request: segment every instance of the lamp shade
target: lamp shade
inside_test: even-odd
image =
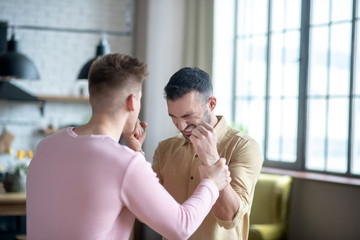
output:
[[[0,99],[3,100],[23,101],[38,101],[40,100],[36,97],[18,87],[14,85],[7,81],[0,81]]]
[[[88,79],[88,76],[91,65],[97,58],[104,55],[109,53],[110,52],[110,48],[108,43],[106,39],[104,34],[103,34],[99,43],[97,46],[96,51],[96,56],[85,63],[86,64],[82,67],[78,76],[78,79]]]
[[[26,56],[18,52],[19,48],[19,44],[15,37],[13,33],[11,38],[8,42],[7,51],[0,55],[0,78],[9,78],[32,79],[39,79],[40,77],[36,67],[32,61]]]
[[[79,74],[78,77],[79,81],[81,79],[88,79],[88,75],[91,65],[97,58],[98,57],[93,57],[95,58],[92,58],[84,64],[84,65],[81,69]]]

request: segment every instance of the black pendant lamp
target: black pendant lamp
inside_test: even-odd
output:
[[[99,43],[96,49],[96,55],[95,57],[90,59],[82,68],[79,73],[78,78],[79,80],[84,79],[88,79],[88,75],[91,65],[97,58],[106,54],[110,53],[110,48],[108,42],[107,42],[105,33],[102,33],[100,42]]]
[[[37,69],[32,61],[28,57],[24,55],[19,52],[20,48],[19,43],[16,38],[14,30],[11,37],[7,44],[7,48],[6,52],[0,55],[0,78],[5,79],[17,78],[22,79],[39,79],[40,77]]]

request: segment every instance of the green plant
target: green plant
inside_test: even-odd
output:
[[[16,175],[25,174],[26,176],[28,168],[28,167],[33,156],[33,154],[31,150],[29,150],[25,156],[25,152],[21,150],[18,150],[16,158],[12,156],[12,152],[10,149],[9,153],[9,157],[7,165],[8,165],[7,172],[7,173],[12,174],[18,174]]]

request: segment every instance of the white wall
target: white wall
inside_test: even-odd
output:
[[[142,16],[139,16],[137,20],[137,39],[146,39],[145,47],[137,45],[135,49],[144,49],[137,54],[144,58],[148,64],[149,76],[144,82],[143,95],[142,115],[144,120],[148,122],[147,134],[147,138],[144,144],[144,150],[149,161],[152,161],[153,153],[159,141],[178,133],[175,127],[174,127],[168,114],[166,102],[163,96],[163,90],[170,77],[178,70],[182,67],[183,30],[184,26],[184,8],[185,0],[170,0],[166,1],[158,0],[138,0],[138,7],[147,13]],[[142,9],[146,5],[146,10]]]
[[[118,52],[136,55],[142,57],[148,64],[150,74],[144,85],[142,118],[148,122],[147,139],[144,145],[148,160],[152,160],[153,153],[159,141],[178,133],[167,113],[166,101],[163,96],[163,89],[172,74],[182,67],[182,59],[184,19],[184,8],[185,0],[137,0],[137,9],[145,13],[139,15],[133,24],[137,26],[136,41],[132,36],[128,37],[108,36],[111,52]],[[31,58],[37,67],[42,78],[38,81],[15,81],[15,84],[36,95],[78,95],[76,77],[83,64],[95,54],[95,49],[100,37],[96,34],[16,29],[21,46],[21,52]],[[7,21],[12,25],[24,25],[84,29],[102,29],[114,31],[126,31],[125,13],[127,0],[67,0],[59,1],[37,0],[0,0],[0,21]],[[38,104],[6,102],[0,101],[0,135],[5,128],[16,136],[12,145],[12,149],[35,150],[37,144],[44,136],[38,134],[39,130],[50,124],[61,126],[72,124],[82,124],[89,119],[91,113],[88,103],[56,103],[48,102],[45,106],[45,115],[41,117]]]
[[[148,161],[152,162],[153,154],[157,146],[158,142],[177,133],[176,129],[173,125],[167,111],[166,101],[163,96],[163,90],[171,75],[181,68],[183,56],[182,51],[183,45],[184,11],[185,0],[169,0],[165,1],[159,0],[136,0],[135,32],[134,36],[135,52],[134,54],[142,58],[148,63],[149,77],[145,80],[143,88],[142,111],[141,109],[140,118],[148,122],[147,137],[143,147]],[[135,239],[143,239],[160,240],[161,236],[143,224],[135,224]]]
[[[0,0],[0,20],[8,21],[10,25],[22,25],[41,26],[58,28],[87,29],[122,31],[126,29],[125,15],[126,11],[126,0],[63,0],[59,1],[49,0]],[[34,61],[39,71],[41,78],[41,83],[37,84],[36,91],[41,92],[59,94],[71,93],[71,88],[82,66],[86,61],[95,56],[96,47],[99,41],[100,36],[96,34],[49,31],[45,31],[22,29],[18,29],[16,32],[20,41],[22,52]],[[112,52],[131,53],[132,47],[132,38],[108,35],[108,39]],[[9,28],[8,37],[10,37],[11,30]]]
[[[37,67],[41,77],[39,81],[18,80],[13,83],[36,95],[73,95],[79,93],[76,78],[81,68],[90,58],[94,57],[100,38],[97,34],[17,29],[17,33],[21,47],[21,52],[32,59]],[[0,0],[0,21],[6,21],[11,25],[27,25],[45,27],[81,29],[109,30],[118,32],[126,30],[126,12],[127,0]],[[34,151],[38,143],[44,136],[39,134],[39,130],[51,124],[58,126],[62,126],[70,124],[82,124],[88,121],[91,114],[89,103],[61,102],[46,102],[44,116],[40,115],[38,104],[30,103],[0,101],[0,136],[5,128],[15,136],[12,146],[15,153],[17,149]],[[121,37],[108,34],[108,39],[112,52],[117,52],[131,54],[133,50],[133,40],[132,36]],[[10,28],[8,34],[8,39],[11,33]],[[3,154],[0,154],[0,162]]]
[[[213,68],[213,81],[214,95],[217,99],[216,113],[224,116],[229,124],[231,124],[232,118],[231,120],[232,102],[233,102],[232,95],[233,88],[232,83],[234,67],[233,65],[234,51],[234,38],[235,16],[234,12],[235,4],[235,0],[220,1],[222,0],[214,0],[214,25]]]

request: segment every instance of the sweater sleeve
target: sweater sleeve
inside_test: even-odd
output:
[[[145,223],[150,227],[168,239],[185,239],[192,235],[194,231],[198,228],[219,196],[219,192],[215,184],[210,179],[203,179],[190,198],[181,205],[175,201],[160,183],[155,173],[152,169],[150,164],[143,159],[133,159],[129,165],[124,176],[121,194],[121,198],[128,209],[139,219]]]

